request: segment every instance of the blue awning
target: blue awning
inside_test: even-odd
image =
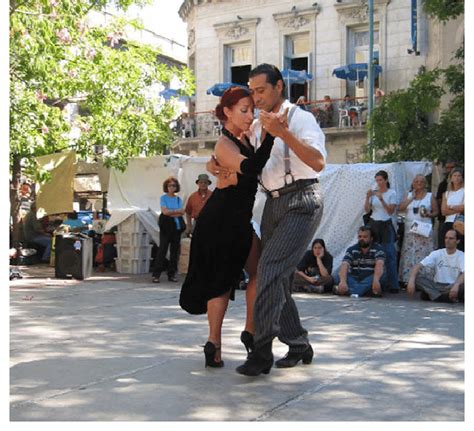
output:
[[[222,96],[223,94],[228,88],[233,87],[239,87],[243,88],[248,89],[248,87],[243,85],[230,82],[224,82],[222,83],[217,83],[215,84],[206,91],[207,94],[211,94],[215,96]]]
[[[159,95],[163,97],[166,100],[168,100],[172,98],[179,98],[183,100],[187,99],[188,96],[180,94],[179,90],[173,89],[168,88],[160,92]]]
[[[362,80],[366,78],[368,73],[368,63],[354,63],[343,66],[337,68],[333,70],[333,75],[340,79],[344,79],[353,81]],[[382,71],[382,67],[379,65],[374,65],[373,68],[374,72],[374,76],[377,77]]]

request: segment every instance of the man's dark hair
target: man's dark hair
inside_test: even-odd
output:
[[[250,71],[249,75],[249,79],[253,77],[258,75],[265,74],[266,76],[266,82],[271,84],[276,87],[278,80],[281,80],[283,85],[281,94],[282,98],[285,93],[285,88],[286,86],[281,73],[279,69],[275,66],[267,63],[262,63]]]
[[[448,232],[452,231],[454,232],[456,236],[456,240],[460,240],[461,238],[461,237],[460,233],[453,228],[448,229],[445,233],[445,237]]]
[[[369,232],[372,239],[374,237],[373,232],[370,226],[366,225],[364,225],[359,227],[358,232]]]

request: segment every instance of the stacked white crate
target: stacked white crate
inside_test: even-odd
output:
[[[116,234],[117,252],[116,264],[117,272],[124,273],[140,274],[149,272],[152,248],[150,244],[151,238],[138,218],[135,213],[118,225]]]

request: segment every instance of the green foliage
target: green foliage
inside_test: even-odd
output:
[[[94,146],[103,146],[104,163],[124,170],[128,157],[161,153],[173,141],[169,123],[177,114],[174,103],[163,103],[157,96],[160,83],[168,83],[175,75],[183,84],[183,93],[189,95],[193,92],[194,80],[189,70],[173,68],[157,63],[158,50],[153,47],[125,40],[127,27],[139,27],[138,23],[121,18],[112,22],[106,27],[92,27],[88,22],[88,14],[92,9],[99,10],[107,4],[107,0],[10,0],[10,159],[19,157],[24,167],[34,169],[34,157],[72,148],[83,158],[94,155]],[[60,110],[69,103],[79,103],[87,115],[76,116],[72,124],[66,116],[66,110]],[[115,0],[115,6],[125,9],[132,4],[147,4],[149,0]]]
[[[464,45],[455,50],[453,64],[444,69],[435,69],[431,71],[421,70],[407,89],[396,91],[384,97],[380,105],[374,109],[368,125],[377,161],[392,162],[402,160],[444,160],[453,159],[464,162]],[[464,1],[422,0],[426,12],[443,21],[454,18],[463,13]],[[450,98],[448,107],[437,115],[443,96]]]
[[[423,9],[429,16],[434,17],[438,19],[443,22],[456,18],[464,13],[464,0],[422,0]]]

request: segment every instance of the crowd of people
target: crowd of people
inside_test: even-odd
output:
[[[325,269],[320,258],[317,265],[313,265],[318,255],[331,256],[324,245],[319,252],[314,247],[321,239],[314,239],[312,249],[307,252],[296,269],[293,290],[317,293],[332,292],[339,295],[372,296],[382,296],[383,292],[398,293],[401,285],[411,296],[418,289],[422,299],[441,301],[464,301],[464,179],[463,170],[455,165],[454,161],[445,162],[445,177],[439,185],[437,195],[442,204],[440,209],[435,195],[428,191],[427,179],[421,174],[415,175],[410,189],[402,201],[397,204],[396,195],[391,189],[386,171],[379,171],[375,176],[377,190],[368,190],[364,206],[366,213],[364,223],[358,230],[358,242],[347,249],[340,268],[331,279],[331,283],[335,285],[333,289],[316,287],[314,276],[323,279]],[[397,238],[397,234],[392,219],[397,211],[405,214],[401,238]],[[436,234],[434,220],[440,215],[448,217],[441,220]],[[310,254],[313,260],[312,266],[307,264]],[[329,263],[328,257],[326,266],[332,267],[332,256]],[[399,243],[401,239],[401,247],[398,254],[396,248]],[[457,292],[450,295],[448,291]]]
[[[451,160],[445,163],[445,178],[439,183],[437,195],[428,191],[429,186],[426,177],[421,174],[415,175],[410,188],[403,200],[398,204],[395,192],[391,189],[387,173],[381,170],[374,176],[378,189],[368,191],[364,205],[366,222],[358,231],[358,242],[347,249],[339,269],[333,268],[333,258],[322,238],[316,238],[296,266],[292,283],[292,292],[321,293],[333,293],[339,295],[382,296],[383,292],[398,293],[401,287],[414,294],[412,286],[408,288],[410,281],[418,280],[417,275],[421,270],[425,281],[429,274],[423,274],[433,266],[426,260],[435,249],[435,244],[449,256],[453,244],[462,254],[456,253],[456,259],[463,259],[464,241],[463,229],[453,229],[454,220],[464,214],[463,192],[463,171]],[[161,235],[169,237],[168,229],[176,232],[177,242],[184,230],[190,236],[193,232],[199,215],[212,193],[208,188],[211,183],[208,174],[200,174],[195,182],[199,189],[190,195],[185,206],[174,193],[179,189],[179,182],[174,178],[172,194],[168,196],[176,200],[176,215],[186,216],[186,227],[176,228],[172,223],[170,229],[165,227]],[[176,244],[170,256],[169,275],[171,281],[175,280],[178,254]],[[398,234],[392,222],[393,216],[397,211],[404,214],[404,226]],[[422,299],[451,300],[449,295],[424,295],[423,284],[416,284]],[[442,279],[444,283],[455,284],[463,270],[456,262],[457,271]],[[440,239],[435,240],[438,235],[434,228],[434,220],[440,216],[452,216],[446,220],[442,217],[438,228]],[[169,241],[163,240],[162,255],[168,251]],[[172,210],[173,204],[161,208],[164,214]],[[463,286],[461,282],[459,301],[463,299]],[[159,275],[154,272],[154,282],[159,282]],[[255,274],[252,273],[251,284],[255,283]],[[446,203],[440,207],[437,200]],[[397,254],[397,245],[401,242],[401,246]],[[155,261],[159,268],[161,260]],[[164,182],[169,185],[171,178]],[[455,200],[449,197],[454,194]]]

